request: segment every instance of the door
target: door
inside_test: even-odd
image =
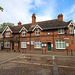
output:
[[[14,43],[12,43],[12,51],[14,48]]]
[[[3,42],[1,42],[1,50],[3,50]]]
[[[51,51],[51,43],[49,41],[47,44],[47,50],[50,51]]]

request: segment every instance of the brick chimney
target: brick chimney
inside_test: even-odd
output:
[[[18,23],[18,26],[22,25],[21,24],[20,20]]]
[[[35,13],[33,13],[32,16],[32,25],[35,25],[36,19]]]
[[[63,15],[61,14],[58,15],[58,20],[61,21],[63,21]]]

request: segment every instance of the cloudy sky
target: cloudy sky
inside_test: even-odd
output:
[[[72,19],[73,19],[75,23],[75,0],[0,0],[0,7],[1,5],[4,9],[4,10],[2,13],[0,10],[0,24],[5,23],[3,22],[7,22],[14,23],[15,25],[20,21],[23,23],[21,24],[30,23],[32,21],[31,17],[34,12],[35,12],[36,16],[36,21],[42,21],[46,20],[57,19],[57,15],[62,13],[64,16],[64,21],[68,21]]]

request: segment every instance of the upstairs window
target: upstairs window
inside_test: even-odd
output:
[[[73,34],[73,28],[71,27],[69,27],[69,30],[70,34]]]
[[[59,29],[58,32],[58,34],[64,34],[64,29]]]
[[[39,36],[40,34],[40,29],[36,29],[36,36]]]
[[[25,37],[26,36],[26,32],[24,31],[22,31],[22,37]]]
[[[6,37],[10,37],[10,32],[6,32]]]

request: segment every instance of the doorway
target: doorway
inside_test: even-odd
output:
[[[51,51],[51,43],[49,41],[47,44],[47,50],[50,51]]]
[[[14,48],[14,43],[12,43],[12,51]]]

